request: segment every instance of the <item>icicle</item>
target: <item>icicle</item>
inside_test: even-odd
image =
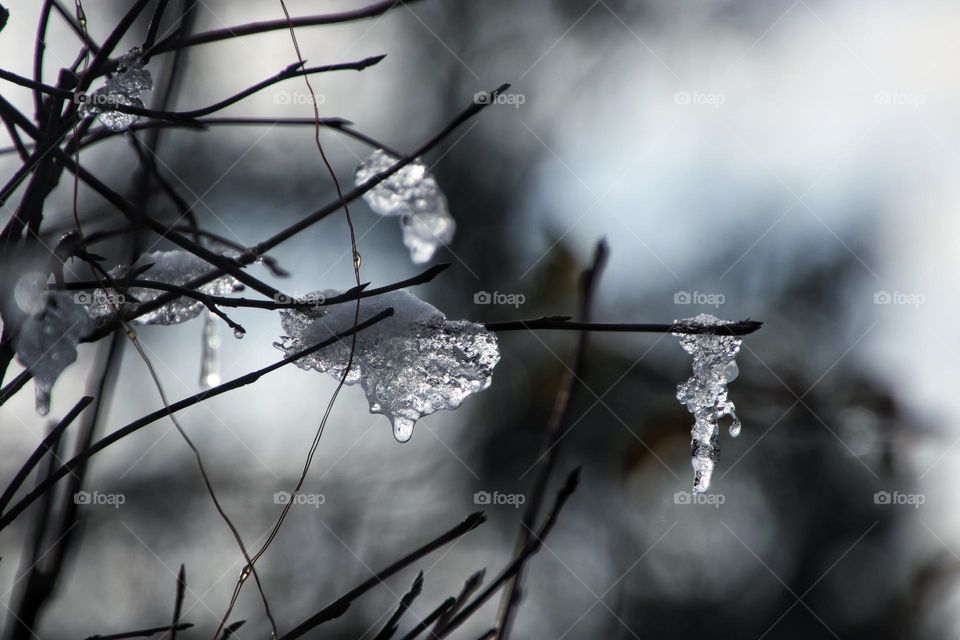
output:
[[[677,398],[695,417],[691,444],[692,462],[695,472],[693,491],[697,493],[705,492],[710,486],[711,478],[720,454],[718,420],[729,415],[732,421],[729,431],[732,437],[738,436],[742,425],[735,412],[734,403],[727,398],[727,384],[737,377],[738,371],[735,359],[742,341],[739,337],[704,334],[673,333],[679,338],[682,348],[693,356],[693,376],[678,386]],[[708,314],[701,314],[696,317],[675,321],[675,324],[694,326],[713,326],[728,323]]]
[[[218,331],[218,319],[216,315],[208,311],[205,316],[203,328],[200,382],[201,388],[208,389],[219,384],[221,380],[219,352],[221,341]]]
[[[404,243],[410,252],[412,261],[419,264],[431,260],[437,248],[452,241],[455,232],[456,224],[449,212],[446,198],[439,188],[435,179],[428,171],[421,160],[417,158],[365,193],[363,198],[378,215],[400,217]],[[359,186],[378,174],[390,168],[399,159],[381,150],[377,150],[359,165],[355,172],[355,184]]]
[[[386,415],[391,421],[395,438],[402,443],[411,439],[416,419],[443,409],[456,409],[470,394],[489,388],[493,369],[500,357],[496,336],[481,325],[465,321],[449,321],[440,311],[405,291],[395,291],[361,301],[361,318],[367,318],[389,307],[393,308],[394,315],[358,333],[353,362],[345,381],[347,385],[360,383],[366,394],[371,412]],[[285,336],[275,346],[290,355],[350,329],[354,324],[355,304],[353,301],[309,309],[280,311]],[[338,380],[342,376],[349,356],[351,339],[344,339],[296,361],[298,367],[328,373]],[[341,293],[335,290],[311,293],[299,300],[328,299]]]

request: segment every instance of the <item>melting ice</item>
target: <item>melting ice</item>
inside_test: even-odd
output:
[[[153,82],[150,72],[144,69],[141,57],[142,51],[139,47],[135,47],[119,59],[116,74],[107,80],[104,86],[90,94],[85,102],[79,107],[80,117],[96,116],[103,125],[113,131],[124,131],[140,118],[139,116],[109,109],[114,105],[122,105],[143,108],[144,104],[140,98],[141,92],[153,89]]]
[[[731,437],[739,436],[741,424],[732,401],[727,399],[727,384],[737,377],[738,371],[735,359],[742,341],[739,337],[704,334],[674,333],[684,350],[693,356],[693,375],[686,381],[678,385],[677,398],[696,417],[691,433],[692,437],[691,448],[695,473],[693,492],[703,493],[709,488],[711,477],[720,454],[718,421],[728,415],[732,420],[729,430]],[[714,326],[728,323],[706,313],[695,317],[675,321],[675,324],[695,326]]]
[[[368,400],[371,413],[383,414],[391,420],[395,438],[401,442],[409,441],[416,419],[443,409],[455,409],[471,394],[489,388],[493,369],[500,357],[496,336],[481,325],[466,321],[450,321],[436,308],[405,291],[397,291],[361,300],[361,321],[391,306],[395,314],[358,333],[353,362],[345,381],[347,385],[360,383]],[[285,334],[275,346],[288,356],[350,329],[354,323],[356,303],[352,301],[302,310],[281,311],[282,327]],[[347,364],[352,340],[348,337],[295,362],[301,368],[326,372],[339,380]],[[302,299],[323,299],[341,293],[329,290],[310,294]]]
[[[65,368],[76,360],[78,342],[94,328],[94,323],[81,306],[75,303],[73,294],[63,291],[48,291],[45,277],[28,272],[19,278],[14,291],[14,305],[5,307],[4,318],[12,327],[16,324],[12,339],[12,345],[19,361],[33,374],[36,397],[36,409],[40,415],[48,415],[51,389],[56,380]]]
[[[153,263],[150,268],[138,275],[137,279],[154,281],[181,286],[211,270],[212,266],[204,259],[182,250],[171,250],[146,254],[137,262],[142,264]],[[181,297],[139,317],[134,322],[140,324],[154,324],[167,325],[178,324],[198,317],[204,309],[203,303],[191,298]],[[119,303],[125,299],[110,289],[105,295],[101,290],[87,297],[84,304],[91,317],[102,319],[112,317]],[[242,289],[242,285],[232,276],[224,275],[198,288],[205,294],[222,296]],[[140,303],[152,301],[166,292],[155,289],[133,287],[126,290],[128,294]],[[130,270],[127,266],[119,266],[108,272],[112,279],[123,279]]]
[[[435,179],[428,171],[421,159],[417,158],[365,193],[363,198],[378,215],[400,217],[404,243],[410,252],[412,261],[419,264],[430,260],[438,247],[452,241],[457,225],[449,212],[446,198],[439,188]],[[359,165],[355,172],[355,184],[359,186],[396,163],[398,158],[378,149]]]

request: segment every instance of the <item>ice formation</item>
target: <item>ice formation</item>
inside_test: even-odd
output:
[[[405,291],[397,291],[361,300],[360,321],[390,307],[395,314],[358,333],[353,362],[345,381],[347,385],[361,383],[370,406],[370,412],[386,415],[391,421],[395,438],[401,442],[409,441],[416,419],[440,410],[457,408],[467,396],[490,387],[493,369],[500,357],[497,337],[481,325],[466,321],[449,321],[440,311]],[[275,346],[290,355],[350,329],[354,323],[356,303],[352,301],[302,310],[281,311],[284,335]],[[339,380],[347,363],[351,347],[349,337],[296,361],[298,367],[328,373]],[[304,299],[324,299],[342,293],[330,290],[309,294]]]
[[[707,491],[720,453],[718,420],[728,415],[732,420],[729,430],[731,437],[739,436],[741,424],[735,412],[734,403],[727,398],[727,384],[737,378],[738,370],[735,359],[742,341],[739,337],[704,334],[674,333],[684,350],[693,356],[693,377],[678,385],[677,398],[695,417],[691,444],[692,462],[695,472],[693,491],[698,494]],[[701,314],[695,317],[674,321],[678,325],[701,326],[714,326],[728,323],[708,314]]]
[[[219,385],[221,380],[219,351],[221,344],[221,339],[218,332],[218,319],[216,315],[208,311],[204,317],[202,340],[200,381],[201,388],[206,389]]]
[[[143,68],[142,51],[136,46],[120,58],[115,75],[107,80],[104,86],[90,94],[80,106],[79,112],[82,117],[97,116],[100,122],[110,130],[119,132],[128,129],[140,116],[109,109],[116,104],[143,108],[144,104],[140,98],[141,92],[153,89],[153,82],[150,72]]]
[[[26,273],[19,278],[14,288],[13,305],[8,305],[4,312],[5,320],[12,326],[16,323],[11,343],[20,363],[28,369],[34,378],[37,413],[45,416],[49,411],[51,389],[61,372],[76,359],[78,341],[94,328],[94,323],[81,306],[75,303],[73,294],[65,291],[48,291],[45,277],[37,273]]]
[[[181,286],[211,270],[212,266],[206,260],[182,250],[147,253],[137,263],[152,265],[140,274],[135,279],[154,281]],[[192,298],[181,297],[139,317],[133,322],[140,324],[154,324],[167,325],[178,324],[198,317],[204,309],[203,303]],[[116,310],[117,304],[126,300],[111,289],[105,293],[98,291],[84,298],[84,305],[92,318],[101,319],[112,317]],[[242,285],[232,276],[224,275],[202,286],[197,290],[210,295],[226,295],[242,289]],[[125,291],[139,303],[152,301],[167,292],[155,289],[132,287]],[[112,279],[123,279],[130,270],[127,266],[119,266],[108,272]]]
[[[365,193],[363,198],[378,215],[400,217],[404,243],[410,252],[412,261],[419,264],[430,260],[438,247],[452,241],[456,227],[455,221],[449,212],[446,198],[439,188],[435,179],[428,171],[421,159],[417,158]],[[390,168],[398,159],[382,150],[378,149],[359,165],[355,172],[355,184],[359,186],[378,174]]]

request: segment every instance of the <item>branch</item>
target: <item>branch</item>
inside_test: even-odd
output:
[[[760,329],[763,323],[759,321],[745,320],[714,326],[678,323],[672,324],[625,323],[598,323],[571,321],[566,316],[546,316],[537,319],[512,321],[488,322],[483,325],[490,331],[499,332],[523,330],[570,330],[600,332],[676,333],[739,336],[748,335]]]
[[[350,329],[265,367],[188,397],[144,416],[102,438],[59,467],[33,490],[0,516],[0,530],[8,526],[23,511],[47,491],[58,481],[93,456],[117,441],[162,418],[194,405],[207,399],[256,382],[260,377],[307,356],[340,340],[377,323],[392,315],[394,309],[388,308],[365,321]]]
[[[181,631],[188,629],[194,626],[192,623],[183,623],[173,627],[159,627],[106,635],[94,635],[85,640],[124,640],[130,638],[136,638],[149,637],[159,633],[164,633],[172,631],[174,629]]]
[[[343,614],[354,600],[408,566],[439,548],[471,531],[487,520],[483,512],[474,512],[459,524],[438,537],[415,550],[383,569],[306,620],[278,640],[295,640],[318,626]]]
[[[94,399],[89,396],[83,396],[70,411],[40,443],[14,476],[10,483],[0,497],[0,513],[4,510],[16,492],[37,465],[48,452],[52,452],[65,430]]]
[[[528,558],[536,554],[543,545],[543,541],[553,528],[556,523],[559,513],[578,485],[580,468],[576,467],[568,476],[565,483],[558,493],[552,509],[547,519],[521,554],[512,561],[488,587],[469,603],[464,606],[462,611],[458,614],[445,626],[433,635],[436,639],[443,638],[447,636],[475,613],[481,607],[520,570]]]
[[[244,24],[182,37],[168,37],[163,39],[145,53],[145,58],[161,53],[181,48],[277,30],[310,26],[343,23],[378,16],[397,6],[414,2],[415,0],[383,0],[359,9],[331,14],[294,18],[289,21],[282,19]]]

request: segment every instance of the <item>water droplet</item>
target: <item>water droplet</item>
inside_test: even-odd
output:
[[[37,413],[41,416],[47,416],[49,412],[51,397],[50,395],[51,387],[35,381],[35,404]]]
[[[238,327],[234,329],[233,334],[236,339],[242,339],[245,335],[245,331]]]
[[[401,443],[406,443],[411,439],[413,432],[415,421],[406,418],[398,417],[393,419],[393,433],[396,440]]]

